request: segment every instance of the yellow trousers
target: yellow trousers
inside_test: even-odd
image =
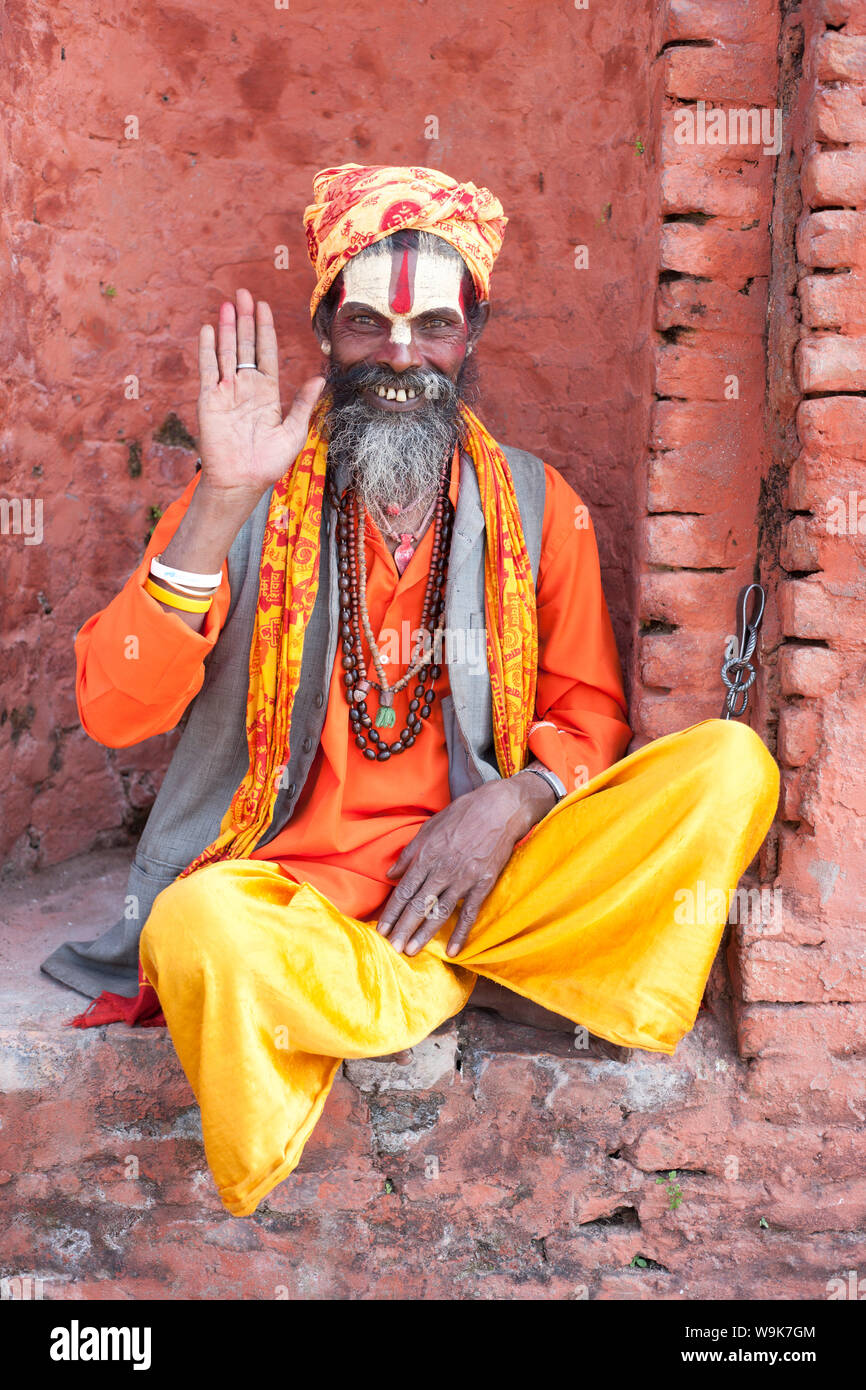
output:
[[[230,860],[205,867],[159,893],[142,935],[141,966],[159,996],[177,1054],[200,1105],[206,1155],[222,1201],[232,1215],[250,1215],[265,1195],[293,1171],[323,1107],[341,1059],[382,1056],[416,1044],[468,1002],[477,976],[485,976],[619,1045],[670,1053],[694,1022],[728,914],[729,896],[769,830],[778,801],[779,769],[759,738],[746,724],[710,719],[649,744],[560,801],[518,847],[482,906],[464,948],[452,958],[444,952],[457,912],[416,956],[400,955],[369,923],[345,915],[309,883],[296,884],[268,861]]]

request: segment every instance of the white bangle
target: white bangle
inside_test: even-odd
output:
[[[173,589],[189,597],[196,598],[202,598],[213,597],[217,591],[216,587],[205,590],[199,587],[191,587],[182,585],[176,581],[161,581],[164,583],[170,583]],[[150,578],[156,578],[151,575]]]
[[[172,583],[186,584],[203,589],[210,589],[220,586],[222,579],[222,571],[215,574],[201,574],[181,570],[162,564],[160,557],[154,557],[150,563],[150,569],[155,579],[162,579]]]

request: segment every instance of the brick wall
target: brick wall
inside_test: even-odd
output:
[[[655,301],[654,402],[648,454],[642,479],[634,712],[644,733],[655,737],[720,713],[724,692],[719,676],[727,634],[735,630],[735,595],[755,575],[760,482],[767,463],[767,438],[763,418],[766,374],[764,344],[770,270],[770,225],[775,161],[754,143],[708,143],[699,124],[712,110],[776,106],[777,7],[768,0],[699,4],[672,0],[660,8],[658,46],[664,89],[657,126],[661,168],[661,232]]]
[[[866,765],[864,750],[864,571],[866,512],[858,528],[857,509],[866,457],[866,327],[862,288],[866,249],[866,4],[826,0],[792,10],[785,18],[780,38],[781,84],[788,103],[786,139],[776,193],[773,290],[769,326],[768,414],[772,431],[772,462],[765,479],[761,574],[771,596],[766,645],[768,668],[760,715],[777,732],[777,755],[782,768],[782,794],[777,825],[761,856],[765,874],[777,873],[785,902],[781,930],[769,936],[741,929],[734,962],[744,1003],[738,1014],[741,1051],[755,1058],[754,1077],[773,1107],[796,1105],[806,1124],[861,1122],[866,1114],[862,1056],[866,1047],[866,952],[864,940]]]

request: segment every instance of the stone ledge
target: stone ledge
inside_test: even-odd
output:
[[[204,1159],[197,1108],[165,1031],[114,1027],[80,1032],[63,1026],[81,1000],[38,972],[38,960],[67,935],[88,937],[117,914],[129,853],[112,851],[80,858],[8,888],[2,908],[4,1149],[0,1186],[4,1278],[41,1277],[47,1298],[342,1298],[615,1299],[740,1297],[780,1299],[826,1297],[827,1280],[866,1259],[866,1238],[855,1233],[866,1209],[865,1185],[850,1178],[862,1165],[862,1132],[855,1120],[829,1129],[782,1113],[767,1121],[767,1082],[752,1085],[753,1065],[736,1058],[723,1005],[705,1010],[673,1057],[635,1051],[626,1062],[576,1050],[570,1033],[542,1033],[470,1007],[416,1049],[410,1066],[359,1060],[345,1065],[296,1172],[243,1221],[228,1216],[214,1192]]]

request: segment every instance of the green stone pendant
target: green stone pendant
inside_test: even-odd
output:
[[[396,720],[395,712],[392,706],[393,699],[393,695],[391,691],[382,691],[380,694],[380,701],[379,708],[374,720],[374,727],[378,728],[391,727],[395,724]]]

